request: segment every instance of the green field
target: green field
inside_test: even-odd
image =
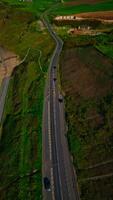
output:
[[[72,6],[62,5],[61,7],[61,5],[54,10],[53,14],[57,15],[58,14],[63,14],[61,15],[70,14],[75,14],[85,12],[89,12],[102,11],[113,10],[113,1],[109,0],[110,1],[100,2],[102,3],[91,4],[93,5],[89,4],[84,4]]]
[[[95,47],[97,48],[97,49],[104,54],[111,58],[113,58],[113,46],[109,44],[101,44]]]
[[[63,3],[61,3],[62,1],[46,0],[34,0],[31,2],[21,2],[17,0],[2,0],[2,2],[5,2],[14,7],[19,7],[20,9],[29,11],[33,12],[38,15],[39,15],[46,10],[52,6],[56,5],[54,9],[50,11],[51,14],[56,15],[63,14],[61,15],[70,14],[74,14],[83,12],[87,12],[102,11],[113,10],[113,1],[111,0],[105,0],[105,2],[103,2],[92,4],[87,4],[83,3],[79,5],[68,6]],[[60,5],[57,4],[60,3],[62,4],[58,4]]]

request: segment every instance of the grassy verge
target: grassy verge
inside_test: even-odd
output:
[[[43,97],[43,93],[44,89],[45,79],[44,75],[41,73],[37,62],[33,63],[34,62],[29,60],[17,68],[13,73],[11,81],[10,80],[9,90],[6,103],[5,112],[2,129],[2,135],[0,147],[1,151],[0,156],[1,154],[0,164],[1,168],[0,173],[2,182],[1,189],[3,199],[13,199],[16,191],[16,195],[17,199],[41,199],[41,186],[42,188],[41,179],[41,171],[42,159],[41,161],[42,153],[42,119]],[[45,67],[45,73],[47,69],[47,63]]]

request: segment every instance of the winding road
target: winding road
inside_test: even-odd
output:
[[[67,140],[65,135],[66,131],[65,117],[64,110],[64,103],[59,101],[59,97],[60,93],[58,88],[57,79],[56,80],[53,78],[57,78],[57,68],[60,54],[62,50],[63,44],[63,42],[57,35],[53,30],[51,26],[48,21],[43,18],[43,22],[47,28],[50,34],[54,40],[56,44],[56,47],[53,54],[51,59],[50,64],[47,83],[46,82],[45,96],[43,116],[43,152],[42,159],[43,163],[42,164],[43,166],[42,171],[43,177],[47,176],[50,180],[51,184],[51,191],[46,191],[43,186],[43,199],[46,200],[78,200],[80,199],[78,190],[76,173],[75,172],[71,161],[69,152],[68,147]]]

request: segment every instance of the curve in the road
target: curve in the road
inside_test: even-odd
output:
[[[80,200],[77,183],[76,173],[73,172],[73,167],[71,162],[66,139],[65,134],[64,111],[63,106],[63,102],[61,105],[58,100],[59,96],[57,81],[54,81],[54,77],[57,77],[57,67],[55,71],[54,66],[58,66],[59,57],[62,50],[63,45],[63,41],[60,38],[53,30],[51,26],[48,21],[43,18],[43,22],[47,28],[50,34],[56,43],[56,47],[54,51],[53,55],[51,59],[49,71],[49,79],[46,88],[46,93],[48,94],[48,98],[46,102],[45,102],[43,130],[43,146],[44,146],[48,147],[43,149],[43,176],[47,175],[47,173],[49,177],[52,182],[52,189],[51,193],[46,192],[43,187],[44,200],[50,199],[61,200]],[[50,125],[48,125],[48,121],[46,112],[48,112],[47,107],[49,103],[50,109],[50,119],[49,121]],[[48,155],[48,160],[45,155],[45,150],[47,155],[48,148],[49,150],[51,145],[51,155],[52,161]],[[48,141],[46,140],[49,139],[48,134],[50,131],[51,139]],[[47,126],[51,126],[50,130],[49,132]],[[53,173],[51,178],[51,168]],[[46,171],[45,168],[45,163],[46,165]],[[46,134],[45,132],[46,129]]]

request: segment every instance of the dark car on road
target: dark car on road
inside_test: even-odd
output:
[[[55,82],[57,80],[55,76],[54,79]]]
[[[50,189],[51,186],[50,181],[48,177],[44,177],[43,181],[44,179],[44,187],[47,191],[51,191],[51,187]]]
[[[60,93],[59,95],[59,99],[58,97],[59,102],[63,102],[63,97]]]

